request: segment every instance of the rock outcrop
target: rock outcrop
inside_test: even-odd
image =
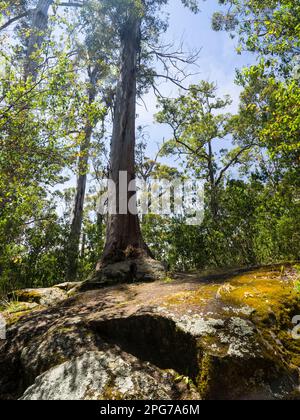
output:
[[[51,369],[37,378],[33,386],[29,387],[21,399],[26,400],[102,400],[106,399],[131,400],[145,399],[158,400],[171,400],[180,398],[193,399],[201,398],[195,389],[186,389],[175,382],[175,372],[164,372],[148,363],[141,363],[137,358],[116,349],[110,349],[102,352],[89,352],[79,357]]]
[[[11,293],[9,297],[14,299],[20,302],[26,302],[35,303],[39,304],[43,306],[52,306],[57,303],[66,299],[67,298],[67,294],[63,289],[58,286],[50,288],[32,289],[28,289],[18,290]]]
[[[285,271],[276,267],[256,270],[242,274],[223,275],[205,278],[195,274],[185,274],[152,283],[125,284],[77,294],[45,309],[33,308],[33,312],[10,322],[5,341],[0,342],[0,399],[6,399],[234,399],[299,399],[300,343],[291,333],[293,316],[300,314],[300,297],[295,285],[298,276],[292,267],[287,267]]]
[[[128,284],[138,282],[151,282],[165,278],[166,272],[164,265],[158,261],[148,257],[139,257],[137,258],[134,257],[130,258],[124,258],[123,260],[111,263],[104,266],[99,265],[91,278],[81,284],[77,285],[74,289],[74,291],[84,291],[93,290],[117,284]]]

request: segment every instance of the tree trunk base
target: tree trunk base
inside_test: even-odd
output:
[[[141,256],[137,258],[128,258],[122,261],[107,263],[104,265],[99,265],[91,277],[80,286],[79,291],[83,292],[84,291],[93,290],[116,284],[122,284],[140,282],[150,282],[164,279],[166,276],[166,267],[160,262],[150,257],[145,256]]]

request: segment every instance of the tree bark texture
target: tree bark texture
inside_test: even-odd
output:
[[[138,215],[127,212],[127,214],[119,214],[120,208],[125,203],[120,203],[119,196],[120,189],[119,178],[120,171],[126,171],[129,183],[135,179],[135,143],[136,139],[135,134],[137,79],[137,59],[140,47],[140,27],[141,23],[139,18],[133,16],[130,17],[121,34],[121,53],[120,76],[119,84],[117,89],[114,114],[113,131],[111,143],[110,178],[115,184],[116,188],[116,215],[108,215],[108,221],[106,243],[102,260],[102,264],[117,261],[123,257],[128,250],[133,250],[137,254],[143,254],[149,256],[150,252],[142,237]],[[127,192],[127,206],[129,201],[136,200],[135,192]]]
[[[68,281],[75,281],[77,276],[80,240],[82,228],[84,211],[84,206],[86,191],[88,169],[92,135],[94,126],[93,122],[88,117],[84,133],[84,140],[81,145],[78,161],[78,171],[77,182],[74,205],[67,254],[67,274],[66,276]],[[93,103],[96,97],[96,74],[90,74],[89,105]]]
[[[49,12],[50,7],[54,2],[54,0],[39,0],[36,8],[32,11],[31,15],[30,34],[28,41],[26,55],[24,73],[25,71],[25,78],[32,77],[33,81],[37,78],[39,64],[38,60],[35,55],[41,47],[45,39],[48,28]]]

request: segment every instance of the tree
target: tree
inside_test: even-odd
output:
[[[266,74],[264,65],[260,64],[243,70],[239,75],[238,82],[244,89],[241,95],[241,99],[239,111],[239,117],[240,125],[244,126],[247,131],[251,131],[260,147],[268,151],[271,158],[281,162],[282,170],[291,172],[299,170],[299,155],[300,145],[299,141],[300,125],[300,88],[298,80],[289,79],[286,82]]]
[[[78,80],[77,68],[70,55],[68,39],[64,38],[65,43],[63,46],[50,38],[46,50],[42,44],[39,54],[44,64],[31,74],[24,77],[24,49],[24,33],[20,31],[12,44],[8,43],[1,48],[1,64],[0,68],[1,84],[0,125],[1,129],[0,142],[1,146],[0,157],[1,188],[0,199],[1,226],[0,230],[1,242],[5,243],[3,237],[8,238],[5,245],[7,249],[13,248],[12,244],[21,239],[29,222],[31,226],[38,222],[48,197],[52,197],[54,187],[64,179],[61,175],[61,171],[73,164],[77,143],[75,138],[81,118],[84,113],[82,109],[87,105],[81,103],[82,93],[81,84]]]
[[[116,92],[113,123],[113,131],[111,143],[110,178],[116,185],[116,215],[109,215],[108,222],[106,243],[102,260],[98,268],[108,263],[124,259],[125,255],[146,256],[152,256],[142,237],[138,215],[128,211],[128,205],[130,201],[134,209],[136,198],[134,191],[126,191],[124,202],[120,202],[119,198],[120,188],[119,176],[120,172],[125,172],[128,178],[127,185],[135,179],[135,136],[136,102],[138,91],[137,85],[138,79],[142,77],[140,59],[146,57],[145,61],[149,60],[150,54],[148,45],[152,40],[157,40],[161,31],[165,29],[165,23],[158,18],[158,13],[161,7],[166,4],[168,0],[105,0],[99,5],[101,14],[106,15],[117,32],[120,45],[120,59],[119,70],[120,78]],[[195,11],[197,10],[196,2],[183,0],[183,4]],[[154,78],[153,72],[148,70],[147,77]]]
[[[238,34],[240,44],[238,48],[239,52],[245,50],[258,53],[260,57],[268,60],[269,69],[273,72],[276,71],[286,76],[293,71],[293,63],[294,59],[300,52],[300,5],[296,2],[292,0],[282,0],[279,2],[275,0],[219,0],[219,3],[226,9],[220,12],[216,12],[213,19],[213,28],[216,30],[226,30],[232,33],[233,35]]]
[[[112,261],[118,252],[124,252],[130,247],[140,250],[144,253],[148,253],[147,248],[142,238],[139,225],[138,215],[129,213],[127,203],[134,197],[134,192],[127,192],[126,203],[119,202],[120,190],[119,176],[121,171],[126,172],[129,182],[135,179],[135,160],[134,156],[135,144],[136,93],[137,67],[138,53],[140,49],[140,36],[141,19],[138,9],[134,3],[130,2],[125,2],[125,6],[117,9],[121,14],[122,22],[119,29],[120,39],[120,62],[120,82],[117,89],[115,103],[113,129],[111,144],[110,179],[116,184],[116,208],[117,214],[109,216],[107,231],[107,239],[103,256],[103,260]],[[126,205],[126,214],[121,214],[121,207]]]
[[[258,55],[260,63],[239,73],[238,82],[245,89],[241,111],[244,117],[252,115],[252,122],[248,119],[249,126],[256,127],[257,138],[261,143],[261,147],[266,147],[270,152],[271,156],[282,157],[282,162],[285,166],[299,164],[297,157],[299,153],[299,137],[300,127],[299,123],[300,65],[300,5],[290,0],[277,1],[247,0],[234,1],[230,0],[223,0],[218,2],[226,7],[224,11],[216,13],[213,20],[213,26],[215,30],[226,30],[238,35],[240,45],[238,49],[240,53],[244,50],[250,51]]]
[[[97,96],[99,92],[98,82],[103,79],[108,69],[107,65],[99,60],[93,63],[89,63],[87,71],[88,76],[87,85],[86,98],[82,99],[86,101],[86,106],[84,106],[83,129],[79,135],[80,139],[80,143],[77,170],[77,181],[74,204],[73,212],[70,229],[69,241],[67,249],[67,280],[74,281],[77,276],[77,267],[79,252],[80,239],[82,228],[84,209],[84,204],[86,192],[87,178],[89,167],[89,160],[91,151],[93,131],[99,122],[103,122],[106,112],[105,106],[101,102],[101,98],[97,100]]]
[[[54,0],[36,0],[34,5],[31,9],[31,1],[27,0],[18,0],[12,5],[8,2],[4,1],[0,10],[4,16],[7,16],[7,20],[0,27],[0,32],[3,31],[13,24],[19,23],[21,37],[25,46],[25,51],[24,74],[25,80],[29,77],[34,81],[37,77],[41,60],[40,56],[42,52],[41,48],[47,36],[49,28],[49,13],[51,7],[82,7],[83,3],[79,1],[75,2],[60,2],[58,3]]]
[[[37,78],[38,70],[40,60],[39,57],[39,53],[44,40],[47,34],[48,26],[48,17],[50,8],[54,2],[53,0],[39,0],[37,3],[36,8],[30,12],[29,17],[29,35],[26,40],[26,55],[24,68],[25,78],[31,77],[33,81]]]
[[[76,280],[79,247],[83,215],[83,210],[86,187],[89,157],[93,130],[97,124],[104,116],[104,107],[95,101],[99,90],[98,81],[106,76],[108,66],[105,54],[109,48],[109,44],[104,46],[107,36],[101,36],[102,43],[99,39],[99,31],[96,30],[93,39],[89,33],[86,37],[84,46],[74,39],[74,23],[83,23],[77,18],[66,25],[67,34],[70,39],[70,46],[75,50],[70,52],[70,67],[74,66],[71,71],[78,73],[76,77],[82,78],[81,66],[86,66],[88,78],[86,85],[86,92],[82,92],[81,97],[82,102],[77,113],[77,124],[83,127],[75,128],[78,135],[79,148],[77,174],[77,183],[73,213],[70,229],[69,242],[67,249],[67,280]],[[57,15],[51,21],[49,26],[49,15],[51,7],[56,14],[58,6],[71,7],[79,7],[83,4],[79,2],[56,2],[52,0],[38,0],[31,10],[28,3],[23,4],[23,10],[14,9],[16,16],[10,19],[5,26],[20,21],[19,35],[24,45],[24,80],[34,85],[47,64],[49,59],[47,52],[50,42],[54,42],[50,38],[51,30],[57,27],[63,15]],[[83,91],[78,83],[78,92]],[[98,27],[102,25],[98,22]]]
[[[47,85],[40,83],[34,84],[34,90],[30,82],[24,82],[22,64],[13,66],[5,61],[2,65],[0,72],[2,81],[0,95],[3,99],[0,108],[0,221],[1,254],[9,259],[13,245],[23,234],[28,222],[34,224],[41,216],[47,195],[51,193],[51,189],[61,180],[60,171],[70,159],[70,136],[66,135],[70,127],[65,120],[66,111],[68,108],[67,97],[60,95],[66,82],[66,63],[62,60],[57,67],[47,72]]]
[[[233,123],[233,116],[228,113],[222,113],[232,101],[228,95],[223,99],[217,97],[217,89],[215,85],[207,82],[202,82],[197,85],[192,85],[186,94],[182,94],[178,99],[162,99],[159,103],[162,109],[156,116],[158,122],[168,124],[172,130],[172,139],[165,144],[165,153],[170,154],[176,153],[184,158],[188,169],[192,170],[196,176],[205,179],[209,196],[209,204],[213,219],[217,222],[219,209],[218,196],[226,175],[233,166],[240,162],[243,157],[253,148],[253,139],[251,138],[228,152],[222,145],[228,137],[233,134],[238,122]]]

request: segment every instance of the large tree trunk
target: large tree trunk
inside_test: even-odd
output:
[[[126,24],[121,34],[121,70],[120,79],[116,95],[112,140],[111,139],[110,178],[114,183],[116,187],[116,214],[108,216],[107,236],[106,243],[102,260],[102,264],[119,261],[126,256],[128,252],[138,255],[150,255],[150,252],[145,244],[141,233],[138,215],[127,212],[127,214],[122,214],[121,208],[128,207],[129,201],[133,202],[136,200],[135,192],[127,192],[125,198],[126,203],[120,202],[119,195],[120,191],[119,174],[122,171],[127,173],[128,184],[135,179],[135,134],[136,106],[137,58],[140,47],[140,20],[136,17],[132,17]]]
[[[30,35],[28,39],[24,72],[25,74],[25,79],[32,76],[33,82],[36,78],[38,73],[39,61],[35,55],[41,47],[45,39],[48,27],[48,18],[50,6],[54,3],[54,0],[39,0],[35,9],[31,14]]]
[[[97,265],[96,270],[86,282],[79,286],[78,291],[90,290],[107,285],[140,281],[151,281],[165,278],[165,267],[153,259],[150,251],[144,241],[141,233],[139,219],[135,211],[129,212],[129,201],[131,207],[136,208],[136,193],[125,190],[125,199],[121,200],[119,194],[122,189],[119,178],[120,172],[126,172],[128,184],[135,179],[135,131],[136,109],[137,79],[137,59],[140,47],[140,21],[138,17],[131,16],[126,23],[121,34],[121,56],[120,79],[116,95],[113,126],[113,132],[111,144],[110,179],[116,186],[116,214],[109,214],[108,219],[105,249],[102,258]]]

